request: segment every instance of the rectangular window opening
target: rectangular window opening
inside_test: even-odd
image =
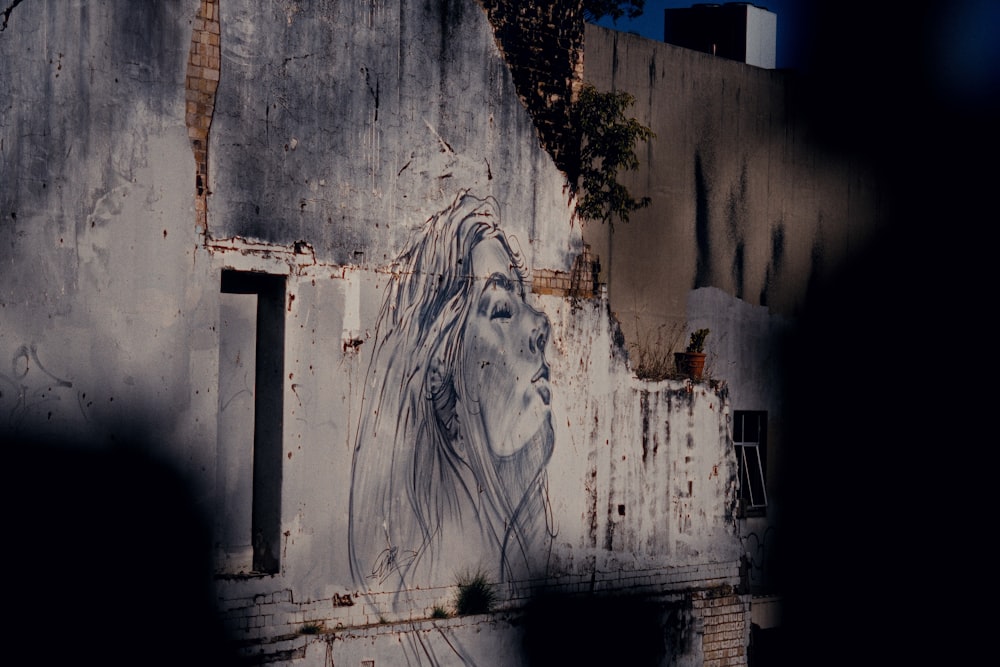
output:
[[[733,439],[737,458],[740,483],[740,503],[742,516],[764,516],[767,508],[766,477],[766,455],[767,415],[766,411],[734,411],[733,424]]]
[[[218,549],[221,560],[220,569],[228,573],[276,573],[279,569],[280,539],[285,321],[284,316],[285,276],[223,269],[220,288],[218,454],[217,482],[221,503],[218,519]]]

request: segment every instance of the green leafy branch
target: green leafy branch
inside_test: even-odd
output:
[[[606,16],[610,16],[614,22],[626,14],[630,19],[635,18],[643,13],[645,0],[584,0],[583,9],[585,20],[596,21]]]
[[[630,117],[625,117],[625,111],[634,104],[635,98],[627,92],[619,91],[599,92],[592,84],[585,84],[581,91],[576,111],[582,141],[580,174],[583,193],[577,204],[576,211],[583,219],[603,221],[613,226],[614,218],[627,223],[631,212],[649,205],[650,197],[635,199],[624,185],[618,182],[618,173],[621,169],[632,171],[638,169],[639,163],[634,150],[637,143],[655,138],[653,131]]]

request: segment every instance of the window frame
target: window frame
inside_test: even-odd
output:
[[[767,479],[767,411],[733,410],[732,438],[738,466],[739,517],[765,516],[768,508]],[[751,483],[751,474],[758,477],[757,483]]]

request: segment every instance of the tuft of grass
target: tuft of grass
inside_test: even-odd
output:
[[[449,611],[442,606],[437,605],[433,607],[431,617],[437,619],[444,619],[450,617]]]
[[[643,380],[656,381],[679,377],[676,372],[674,364],[674,352],[681,349],[680,344],[685,328],[685,323],[676,323],[672,325],[662,325],[655,331],[655,336],[649,335],[641,341],[632,345],[630,356],[634,362],[633,369],[636,377]]]
[[[496,600],[496,594],[493,588],[482,571],[478,570],[474,572],[467,572],[459,576],[458,583],[458,591],[455,604],[456,614],[461,615],[483,614],[489,612]]]
[[[635,367],[635,373],[636,377],[643,380],[658,381],[672,377],[675,373],[674,366],[673,353],[651,348],[639,347]]]
[[[316,623],[307,623],[302,625],[299,632],[304,635],[315,635],[321,633],[324,629],[322,624]]]

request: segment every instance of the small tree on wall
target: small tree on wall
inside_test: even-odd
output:
[[[637,143],[655,138],[653,131],[625,114],[626,109],[634,104],[635,98],[627,92],[619,91],[599,92],[592,84],[584,84],[576,108],[577,121],[582,141],[580,174],[583,193],[577,204],[577,213],[585,219],[606,222],[613,226],[614,218],[628,223],[630,212],[649,206],[650,197],[635,199],[624,185],[617,181],[618,170],[636,170],[639,164],[634,150]]]

